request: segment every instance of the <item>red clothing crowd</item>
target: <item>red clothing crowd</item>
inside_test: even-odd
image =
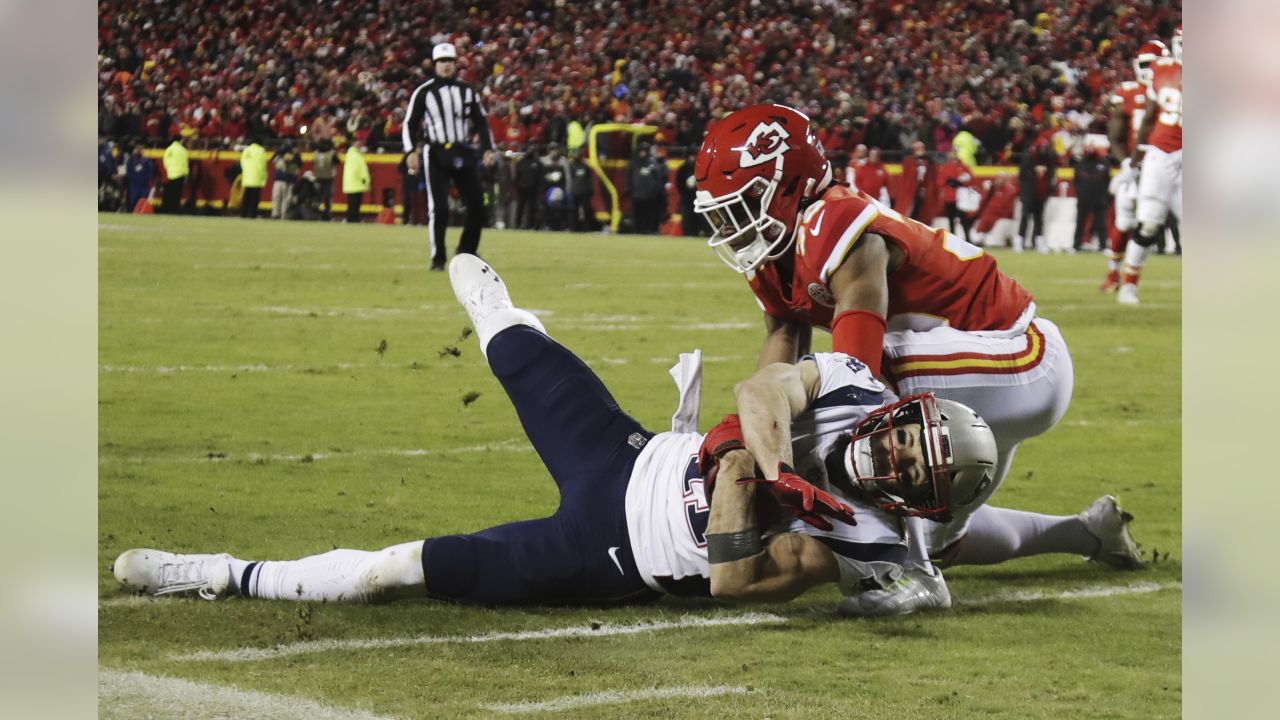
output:
[[[570,122],[641,122],[659,126],[659,144],[697,146],[707,123],[741,106],[768,100],[801,108],[820,125],[823,143],[837,155],[862,144],[880,148],[895,159],[919,140],[931,150],[947,151],[953,134],[965,126],[982,142],[981,161],[1003,161],[1027,148],[1048,128],[1097,129],[1105,125],[1107,93],[1130,74],[1130,59],[1142,41],[1167,33],[1181,20],[1178,0],[852,0],[791,0],[778,3],[714,0],[691,5],[673,0],[596,0],[580,3],[511,0],[460,5],[451,2],[393,3],[380,0],[247,0],[214,6],[185,0],[156,4],[101,0],[99,7],[99,131],[104,137],[161,140],[179,132],[216,148],[248,139],[359,139],[372,146],[396,144],[409,93],[430,74],[430,47],[446,39],[459,47],[460,78],[482,89],[498,142],[510,146],[565,142]]]

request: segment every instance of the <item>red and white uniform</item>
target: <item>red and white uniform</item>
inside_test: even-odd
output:
[[[1108,190],[1114,198],[1110,210],[1111,216],[1110,221],[1117,233],[1111,233],[1111,253],[1116,254],[1122,253],[1127,234],[1137,227],[1136,217],[1138,173],[1126,162],[1121,169],[1113,178]],[[1135,81],[1124,81],[1109,98],[1113,105],[1119,106],[1126,121],[1127,130],[1125,143],[1127,154],[1131,156],[1136,151],[1138,144],[1137,134],[1146,115],[1147,107],[1146,87]]]
[[[1110,102],[1114,105],[1119,107],[1126,120],[1127,129],[1126,142],[1126,152],[1132,156],[1137,147],[1137,134],[1145,116],[1147,105],[1146,88],[1138,82],[1133,80],[1123,82],[1110,97]]]
[[[831,274],[842,264],[864,232],[876,233],[904,253],[906,261],[888,276],[888,311],[884,369],[903,395],[929,391],[968,405],[989,423],[996,437],[999,456],[996,480],[981,499],[983,503],[1002,484],[1018,442],[1048,431],[1066,412],[1073,385],[1073,368],[1066,344],[1055,324],[1037,316],[1032,294],[999,269],[990,254],[950,233],[909,219],[858,191],[836,185],[804,212],[795,241],[795,268],[788,293],[784,288],[775,263],[767,263],[746,276],[761,306],[769,315],[830,329],[836,300],[828,285]],[[927,523],[931,548],[944,547],[964,533],[969,513],[960,513],[946,525]]]
[[[1155,123],[1148,139],[1149,148],[1144,156],[1138,190],[1137,220],[1142,223],[1163,224],[1171,210],[1179,219],[1182,215],[1182,62],[1171,58],[1162,58],[1152,66],[1153,80],[1147,92],[1150,112],[1155,113]]]
[[[907,218],[861,192],[836,185],[805,211],[795,242],[795,269],[790,293],[785,292],[775,263],[765,264],[746,277],[767,314],[830,330],[836,301],[827,284],[831,275],[850,253],[863,232],[877,233],[901,250],[908,260],[889,277],[888,329],[892,330],[948,325],[954,328],[972,331],[995,331],[1013,328],[1033,303],[1033,297],[1013,279],[1000,272],[992,256],[947,232]]]

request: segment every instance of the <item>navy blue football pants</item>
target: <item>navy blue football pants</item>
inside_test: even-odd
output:
[[[506,524],[471,534],[426,539],[422,559],[428,593],[434,597],[475,604],[596,603],[648,601],[657,596],[641,580],[632,555],[624,507],[626,489],[634,463],[644,445],[653,436],[622,410],[592,370],[571,352],[540,331],[523,325],[502,330],[487,345],[489,364],[511,400],[529,439],[560,490],[560,506],[551,517]]]

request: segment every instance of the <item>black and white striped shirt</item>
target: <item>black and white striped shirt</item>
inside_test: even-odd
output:
[[[493,148],[493,139],[484,108],[478,93],[470,86],[455,79],[432,78],[418,87],[411,96],[402,134],[405,152],[410,152],[423,145],[467,144],[473,135],[478,135],[483,150]]]

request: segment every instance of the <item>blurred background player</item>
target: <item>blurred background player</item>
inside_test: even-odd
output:
[[[1182,30],[1179,24],[1172,39],[1173,57],[1158,59],[1151,67],[1151,83],[1147,90],[1147,111],[1139,132],[1139,145],[1136,156],[1141,165],[1138,187],[1137,217],[1138,227],[1126,246],[1123,283],[1118,293],[1119,303],[1133,305],[1139,304],[1138,284],[1142,268],[1154,245],[1163,241],[1166,223],[1171,213],[1180,220],[1182,215]]]
[[[1158,40],[1151,40],[1143,44],[1133,62],[1134,79],[1122,82],[1110,96],[1110,111],[1109,134],[1112,158],[1120,164],[1120,171],[1110,180],[1109,193],[1114,197],[1108,217],[1108,274],[1100,289],[1104,292],[1115,292],[1120,286],[1120,269],[1128,241],[1137,224],[1136,217],[1138,173],[1132,162],[1138,148],[1138,133],[1146,117],[1147,89],[1151,81],[1151,67],[1158,59],[1169,56],[1166,46]]]

